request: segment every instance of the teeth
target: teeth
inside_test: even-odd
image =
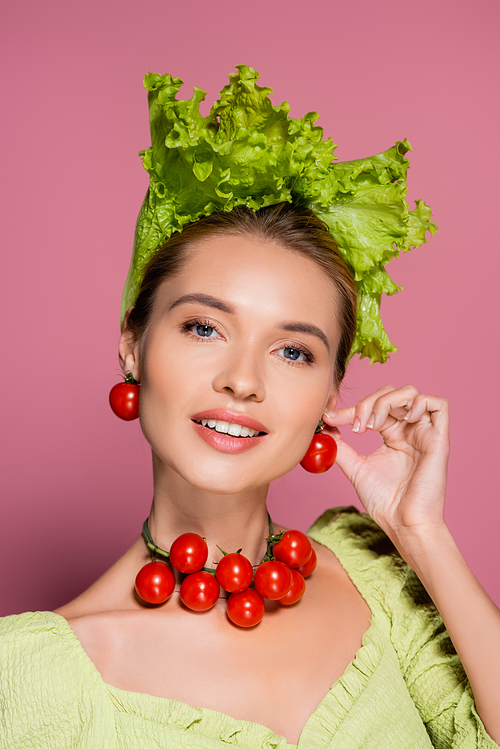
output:
[[[207,426],[221,433],[226,433],[236,437],[252,437],[259,433],[257,430],[253,430],[247,427],[225,421],[222,421],[202,419],[200,423],[204,426]]]

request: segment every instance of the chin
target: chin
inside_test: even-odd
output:
[[[226,460],[219,462],[200,461],[196,467],[191,461],[189,465],[170,464],[170,468],[180,475],[184,481],[199,490],[222,496],[229,496],[267,486],[274,480],[287,473],[295,467],[296,463],[284,465],[280,462],[275,460],[266,465],[261,460],[245,466],[242,461],[234,462],[234,455],[229,464]]]
[[[235,466],[228,469],[226,465],[218,469],[214,466],[208,469],[206,465],[202,469],[193,470],[192,466],[183,471],[178,471],[184,480],[192,486],[204,491],[219,495],[226,496],[237,494],[250,489],[255,489],[270,483],[272,477],[267,480],[261,468],[256,470],[247,470],[243,471]]]

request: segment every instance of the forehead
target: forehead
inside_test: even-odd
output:
[[[170,304],[181,295],[196,293],[208,294],[229,302],[236,310],[237,314],[245,315],[251,311],[253,316],[261,317],[269,322],[276,320],[301,320],[321,327],[335,345],[338,340],[337,307],[337,295],[332,281],[314,260],[301,253],[261,239],[239,235],[224,234],[212,236],[197,242],[189,249],[187,261],[180,272],[163,283],[159,291],[161,296],[160,305]]]

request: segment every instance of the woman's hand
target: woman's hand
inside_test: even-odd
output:
[[[374,520],[389,536],[405,559],[414,569],[439,611],[465,669],[473,691],[478,713],[493,740],[500,743],[500,721],[497,696],[500,692],[500,660],[491,657],[500,651],[500,612],[477,581],[457,547],[444,521],[443,514],[449,446],[448,430],[449,422],[447,401],[442,398],[420,394],[414,386],[397,388],[385,386],[357,403],[355,407],[338,409],[334,414],[325,414],[323,419],[338,445],[337,463],[353,484],[364,507]],[[380,433],[384,443],[369,456],[360,455],[342,440],[338,427],[352,425],[355,433],[365,432],[367,428]]]
[[[324,431],[333,435],[338,445],[337,463],[354,487],[365,509],[375,521],[399,547],[408,532],[424,530],[422,526],[444,526],[443,510],[445,497],[447,465],[449,450],[449,418],[447,401],[439,397],[421,394],[413,385],[400,388],[385,386],[358,402],[355,407],[342,408],[329,415],[325,413],[323,420],[327,426]],[[352,425],[353,431],[360,434],[369,429],[380,433],[384,444],[367,456],[358,454],[356,450],[343,441],[338,427]]]

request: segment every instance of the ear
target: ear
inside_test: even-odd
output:
[[[122,369],[125,373],[129,371],[137,382],[140,382],[139,343],[134,335],[128,328],[128,318],[133,307],[130,307],[125,315],[124,322],[119,344],[119,359]]]
[[[339,384],[333,384],[323,410],[323,413],[328,416],[331,413],[336,410],[339,394]]]

